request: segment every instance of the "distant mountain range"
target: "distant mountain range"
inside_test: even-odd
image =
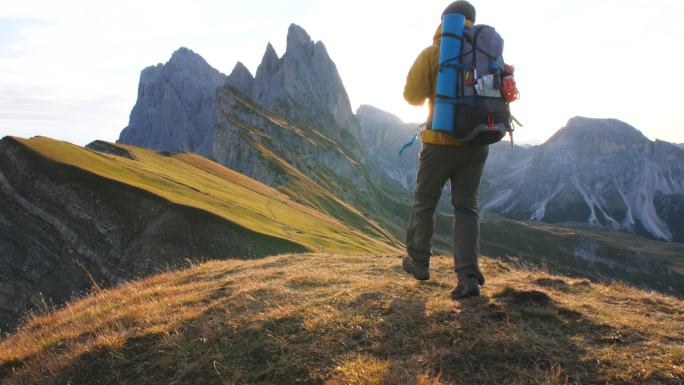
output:
[[[538,146],[523,147],[504,142],[492,146],[482,185],[482,210],[496,213],[512,219],[555,223],[578,222],[641,234],[657,239],[684,242],[684,150],[678,146],[659,140],[652,142],[634,128],[618,120],[575,117],[546,142]],[[374,147],[374,154],[382,154],[372,161],[389,176],[408,188],[414,187],[417,162],[414,154],[408,162],[396,155],[397,143],[387,141],[385,146]],[[409,125],[403,123],[394,116],[385,112],[376,111],[372,114],[359,110],[363,129],[382,127],[381,132],[397,133],[397,137],[407,137]],[[401,164],[403,169],[398,171],[393,164]]]
[[[489,165],[489,176],[484,187],[484,210],[492,211],[513,219],[534,220],[552,223],[571,222],[582,222],[614,229],[635,232],[668,241],[684,242],[684,150],[664,141],[652,142],[631,126],[616,120],[574,118],[545,143],[527,150],[496,154]]]

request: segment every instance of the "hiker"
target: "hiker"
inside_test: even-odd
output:
[[[488,154],[488,144],[477,144],[456,140],[451,133],[431,129],[434,106],[436,94],[436,85],[440,62],[440,42],[442,38],[442,25],[434,36],[433,45],[422,51],[411,68],[407,78],[404,95],[408,103],[419,106],[429,99],[430,113],[427,129],[421,133],[423,147],[420,155],[413,209],[407,233],[407,254],[403,257],[402,268],[418,280],[428,280],[435,211],[446,181],[451,182],[451,200],[454,210],[453,226],[454,260],[457,284],[451,295],[455,300],[479,295],[485,280],[478,266],[479,246],[479,227],[478,198],[480,181]],[[465,16],[464,42],[467,38],[480,49],[478,35],[481,31],[486,39],[481,45],[500,40],[499,51],[503,51],[503,41],[493,28],[485,26],[475,26],[476,10],[468,1],[456,1],[449,5],[442,15],[456,13]],[[501,72],[493,70],[500,79],[512,77],[512,67],[505,65],[501,56],[495,57],[488,54],[487,66],[501,67]],[[461,53],[462,56],[479,54],[485,50],[469,48],[472,53]],[[481,126],[492,128],[491,114]],[[471,70],[473,79],[477,78],[480,67],[478,63],[477,70]],[[471,113],[466,109],[457,110],[457,115]],[[507,111],[508,100],[502,100]],[[477,82],[471,81],[471,91]],[[504,133],[499,137],[489,143],[500,140]],[[500,97],[504,91],[497,91]],[[457,119],[468,118],[459,115]]]

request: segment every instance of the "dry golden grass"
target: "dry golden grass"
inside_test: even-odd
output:
[[[63,309],[30,319],[19,331],[0,342],[0,384],[330,384],[681,384],[684,379],[684,306],[681,300],[620,285],[604,285],[515,267],[496,260],[483,259],[483,269],[488,279],[482,297],[455,303],[447,296],[455,282],[448,258],[434,258],[432,281],[420,284],[402,273],[398,256],[371,256],[304,254],[276,256],[257,261],[211,262],[104,291],[66,305]]]

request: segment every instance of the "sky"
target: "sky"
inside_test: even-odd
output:
[[[430,44],[441,14],[450,1],[428,0],[405,2],[382,0],[280,0],[162,1],[0,0],[0,136],[47,136],[82,145],[96,139],[114,141],[126,125],[136,98],[140,71],[148,66],[166,62],[174,51],[182,46],[192,49],[223,73],[229,74],[237,61],[242,61],[254,74],[269,41],[280,55],[284,53],[288,26],[293,22],[303,27],[315,41],[322,40],[338,68],[354,109],[367,103],[392,113],[409,122],[424,122],[427,108],[408,106],[402,95],[407,72],[420,51]],[[513,114],[525,125],[516,131],[517,143],[538,144],[548,139],[573,116],[621,119],[643,132],[648,138],[684,143],[684,125],[682,120],[684,80],[679,67],[684,61],[681,45],[684,38],[684,2],[677,0],[625,1],[609,0],[471,0],[477,11],[477,22],[494,26],[505,40],[504,60],[516,66],[516,78],[522,98],[512,105]]]

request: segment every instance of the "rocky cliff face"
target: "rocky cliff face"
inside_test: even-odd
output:
[[[296,123],[315,127],[363,158],[363,147],[359,145],[360,126],[351,108],[348,96],[335,65],[322,42],[314,42],[302,27],[292,24],[288,30],[286,51],[281,59],[269,43],[255,77],[242,63],[238,62],[230,75],[226,76],[210,66],[203,58],[186,48],[182,48],[175,52],[167,63],[146,68],[141,75],[137,101],[131,113],[129,126],[122,131],[119,142],[172,152],[191,151],[210,157],[216,120],[215,99],[217,90],[224,84],[228,84],[255,101],[263,108],[275,112]]]
[[[292,24],[288,31],[286,53],[280,58],[269,43],[256,74],[255,85],[252,95],[253,99],[263,106],[297,122],[308,123],[321,128],[331,136],[351,148],[358,147],[355,141],[359,138],[360,128],[355,116],[352,111],[348,96],[335,65],[322,42],[313,42],[309,35],[299,26]]]
[[[149,67],[142,71],[138,91],[138,99],[131,113],[129,124],[121,133],[119,143],[130,144],[151,148],[156,150],[176,152],[191,151],[208,156],[211,145],[211,133],[215,123],[214,104],[216,89],[227,82],[227,77],[210,66],[201,56],[186,48],[181,48],[175,52],[167,63]]]

